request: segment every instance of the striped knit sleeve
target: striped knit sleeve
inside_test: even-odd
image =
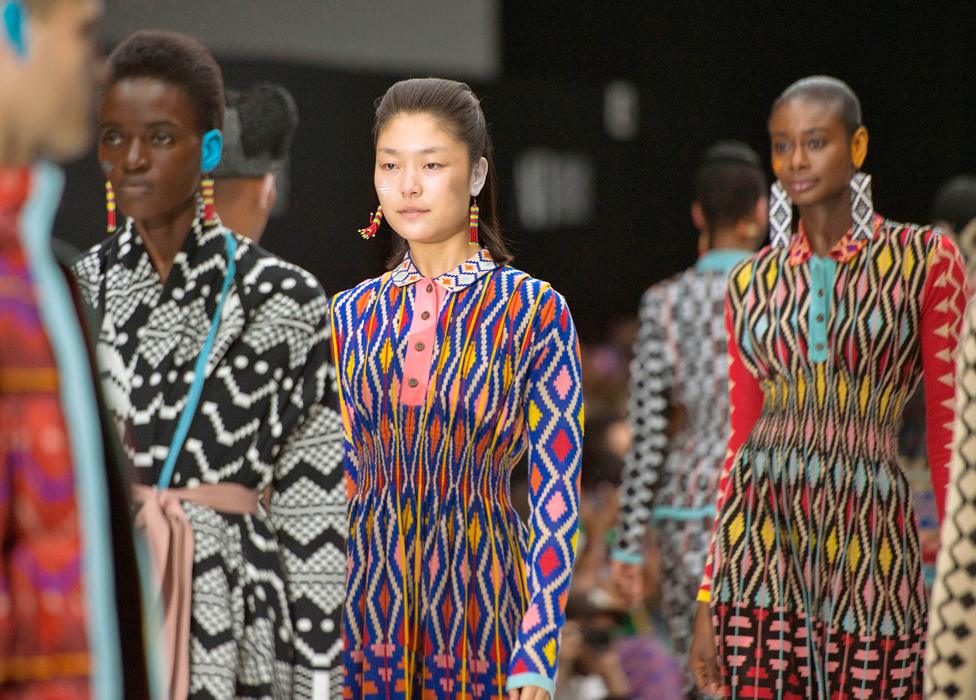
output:
[[[671,386],[673,374],[667,351],[667,298],[663,287],[655,286],[644,295],[639,315],[640,325],[630,370],[630,387],[628,411],[632,442],[625,459],[625,466],[619,493],[620,510],[617,528],[617,540],[612,556],[616,560],[635,564],[643,561],[642,542],[651,514],[654,493],[666,455],[668,393]]]
[[[727,297],[725,313],[726,330],[728,338],[729,374],[729,399],[731,428],[728,446],[723,467],[718,486],[717,506],[711,541],[703,575],[697,598],[702,602],[710,602],[716,539],[719,535],[718,530],[730,482],[730,476],[737,452],[748,438],[762,410],[763,396],[759,382],[742,360],[736,329],[730,304]]]
[[[581,360],[576,331],[565,300],[550,288],[543,290],[534,321],[523,414],[528,431],[530,487],[529,560],[526,564],[528,601],[511,655],[507,689],[535,686],[554,693],[560,631],[565,621],[565,606],[570,585],[578,537],[579,482],[583,433],[583,410]]]

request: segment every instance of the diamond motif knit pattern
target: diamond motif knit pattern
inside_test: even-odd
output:
[[[956,247],[936,230],[876,219],[873,234],[864,238],[845,236],[827,257],[812,256],[801,227],[789,247],[767,247],[732,271],[728,307],[732,430],[729,453],[719,488],[719,510],[713,550],[699,598],[711,602],[724,683],[733,698],[921,698],[926,614],[917,529],[907,482],[896,461],[897,431],[903,406],[922,376],[927,398],[928,451],[933,483],[940,506],[947,478],[952,426],[956,343],[965,301],[964,270]]]
[[[507,688],[535,685],[553,691],[559,641],[577,541],[579,477],[583,411],[579,348],[570,313],[564,299],[546,284],[507,266],[497,266],[483,250],[455,270],[429,282],[446,292],[437,316],[436,337],[425,399],[420,406],[399,401],[420,275],[408,256],[397,270],[337,295],[333,307],[334,341],[347,436],[346,461],[350,489],[347,587],[344,614],[345,654],[345,698],[505,697]],[[510,505],[509,472],[528,450],[531,516],[525,524]]]

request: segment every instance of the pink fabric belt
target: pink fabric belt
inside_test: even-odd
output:
[[[173,700],[185,700],[189,692],[189,661],[192,573],[194,557],[194,533],[180,502],[184,500],[227,514],[256,514],[259,508],[258,493],[242,485],[231,483],[219,483],[189,488],[160,490],[146,485],[133,485],[133,500],[142,506],[135,519],[136,527],[145,531],[153,559],[157,581],[154,595],[162,595],[165,637],[169,663],[168,673],[169,697]]]

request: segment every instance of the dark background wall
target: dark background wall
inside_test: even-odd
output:
[[[516,265],[553,283],[569,300],[584,340],[599,341],[612,319],[634,313],[642,289],[694,261],[695,235],[688,219],[689,181],[699,153],[717,138],[739,138],[766,154],[765,121],[769,103],[793,80],[812,73],[829,73],[847,80],[860,95],[872,141],[865,169],[873,174],[877,209],[895,219],[925,221],[936,186],[955,173],[976,171],[976,126],[971,117],[976,106],[976,64],[971,39],[976,10],[970,3],[922,13],[847,4],[832,10],[823,4],[761,12],[744,3],[700,3],[532,2],[509,1],[501,3],[499,70],[489,60],[471,68],[456,61],[441,74],[469,80],[481,98],[495,138],[503,220],[516,252]],[[355,234],[375,205],[370,132],[373,102],[395,78],[439,72],[426,64],[339,69],[325,60],[243,58],[219,54],[228,86],[244,86],[260,80],[280,81],[294,93],[302,116],[291,163],[291,203],[286,215],[272,221],[264,242],[269,249],[310,269],[330,292],[381,272],[389,232],[368,243]],[[526,197],[517,174],[521,158],[542,148],[551,156],[580,158],[592,169],[592,210],[572,223],[555,221],[541,228],[527,226],[520,208]],[[81,247],[94,243],[103,232],[103,189],[94,156],[68,167],[68,186],[59,220],[59,235]],[[614,141],[604,128],[604,92],[609,81],[628,80],[639,93],[639,130],[632,140]],[[549,195],[575,197],[578,189],[549,182]],[[478,32],[473,21],[443,31]],[[193,32],[206,42],[206,28]]]

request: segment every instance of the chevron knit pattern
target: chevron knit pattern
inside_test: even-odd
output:
[[[172,480],[175,489],[222,482],[238,483],[260,493],[270,488],[269,514],[228,515],[188,502],[183,505],[195,533],[190,662],[190,699],[199,700],[242,698],[338,698],[341,691],[340,619],[344,573],[343,532],[345,491],[342,476],[342,434],[329,359],[328,301],[314,276],[263,251],[238,235],[237,268],[210,358],[203,392]],[[140,482],[155,485],[193,378],[194,363],[208,332],[226,268],[223,226],[203,224],[198,217],[164,284],[130,218],[117,234],[88,251],[74,266],[84,296],[103,317],[98,344],[99,365],[107,398]]]

